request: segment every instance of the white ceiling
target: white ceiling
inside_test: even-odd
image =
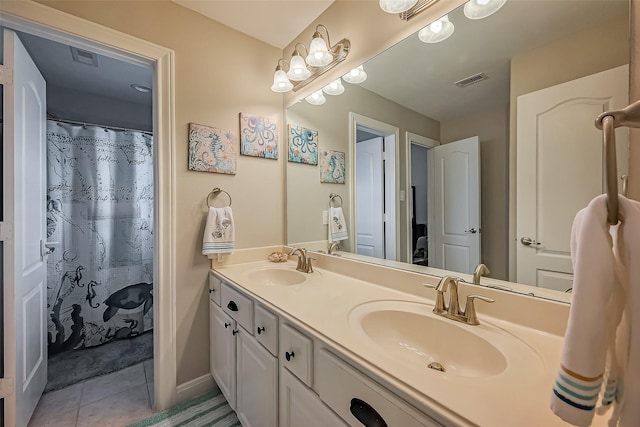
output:
[[[510,59],[517,53],[531,50],[582,29],[586,29],[624,14],[628,15],[629,5],[628,0],[555,0],[551,1],[535,0],[510,0],[494,15],[486,19],[474,21],[467,19],[459,8],[448,15],[456,30],[449,39],[437,44],[425,44],[413,35],[364,64],[369,77],[361,86],[410,109],[440,121],[470,112],[497,105],[504,105],[509,102]],[[489,78],[476,84],[463,88],[455,87],[454,82],[483,71]]]
[[[176,3],[193,10],[212,19],[278,48],[283,49],[289,44],[309,25],[332,4],[334,0],[286,0],[282,1],[264,0],[171,0]]]

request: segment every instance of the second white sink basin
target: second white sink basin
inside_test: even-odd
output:
[[[306,280],[305,274],[295,270],[280,268],[269,268],[252,271],[248,275],[248,279],[259,282],[266,285],[278,285],[283,286],[300,284]]]
[[[432,369],[446,374],[469,378],[485,378],[499,375],[507,371],[514,360],[526,361],[530,373],[542,368],[542,363],[536,352],[516,337],[497,327],[485,323],[478,326],[473,326],[443,318],[432,313],[433,306],[405,301],[376,301],[355,307],[349,315],[350,324],[353,329],[381,352],[398,363],[403,363],[414,369],[426,371]]]

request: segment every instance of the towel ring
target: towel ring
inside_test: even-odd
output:
[[[229,193],[217,187],[216,187],[208,194],[207,199],[207,206],[211,208],[210,200],[212,195],[214,199],[221,193],[223,193],[227,195],[229,199],[229,204],[228,206],[230,207],[232,203],[232,199]]]
[[[343,203],[342,197],[339,195],[335,193],[331,193],[329,194],[330,202],[331,205],[331,202],[336,202],[335,199],[338,198],[339,200],[339,205],[334,207],[341,207]]]

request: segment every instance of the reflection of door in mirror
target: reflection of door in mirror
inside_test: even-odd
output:
[[[429,153],[433,158],[434,207],[436,205],[431,237],[433,242],[432,267],[469,274],[480,262],[480,169],[479,138],[475,136],[433,148]]]
[[[593,119],[603,111],[619,109],[628,105],[628,66],[624,65],[524,95],[518,97],[517,133],[518,137],[517,164],[517,281],[547,288],[565,291],[571,288],[573,279],[570,249],[569,245],[571,225],[577,212],[588,204],[590,200],[604,191],[602,135],[593,125]],[[619,128],[616,132],[618,168],[619,175],[625,174],[628,169],[628,130]]]

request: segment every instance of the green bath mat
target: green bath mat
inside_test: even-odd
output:
[[[146,419],[128,426],[131,427],[214,427],[242,427],[236,415],[219,390],[209,393],[187,402],[172,407],[156,414]]]

